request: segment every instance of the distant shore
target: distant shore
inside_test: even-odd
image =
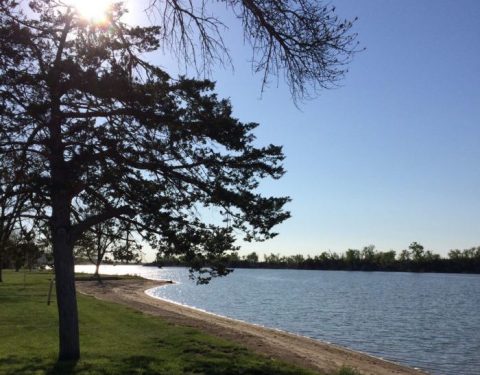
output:
[[[100,285],[95,281],[83,281],[77,282],[77,287],[80,292],[100,299],[123,304],[148,314],[159,316],[172,323],[191,326],[223,338],[229,339],[257,352],[265,355],[325,373],[337,372],[343,365],[353,368],[364,374],[376,374],[380,375],[395,374],[423,374],[421,371],[380,359],[369,355],[326,343],[289,333],[259,326],[211,314],[181,305],[172,303],[146,295],[145,290],[171,283],[167,281],[155,281],[137,278],[124,280],[106,280]]]

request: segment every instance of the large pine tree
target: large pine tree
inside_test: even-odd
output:
[[[264,197],[256,191],[260,180],[266,177],[277,179],[283,175],[281,148],[276,146],[256,147],[252,132],[258,124],[243,123],[232,117],[232,109],[228,100],[219,100],[213,91],[213,82],[170,78],[164,71],[142,59],[142,55],[159,48],[160,27],[133,27],[121,23],[122,8],[118,5],[112,9],[107,24],[89,24],[78,17],[74,9],[53,1],[30,1],[27,9],[13,0],[0,1],[0,153],[2,164],[6,153],[19,154],[13,176],[23,176],[17,183],[29,182],[26,190],[37,215],[36,219],[49,225],[54,257],[59,324],[60,360],[76,360],[80,354],[74,271],[73,247],[78,238],[89,228],[112,218],[127,223],[154,246],[169,254],[184,254],[200,267],[233,248],[235,228],[244,233],[247,240],[261,240],[273,237],[272,228],[290,215],[282,209],[288,198]],[[202,207],[215,207],[223,220],[207,224],[201,220]],[[220,266],[212,272],[221,274],[227,271]],[[96,212],[86,218],[81,212]]]

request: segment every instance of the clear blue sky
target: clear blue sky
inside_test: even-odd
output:
[[[325,250],[341,252],[349,248],[359,248],[373,243],[381,250],[402,250],[414,240],[443,255],[453,248],[466,248],[480,244],[480,0],[458,1],[331,0],[340,16],[351,19],[359,16],[354,28],[365,51],[357,55],[350,65],[350,71],[337,89],[324,91],[319,98],[301,105],[300,110],[295,107],[284,83],[274,81],[262,95],[260,91],[261,77],[251,73],[249,62],[251,55],[249,47],[244,45],[239,24],[232,22],[225,38],[231,49],[235,70],[215,68],[212,75],[220,95],[231,99],[235,115],[244,122],[255,121],[261,124],[256,133],[260,144],[272,143],[284,146],[287,173],[282,180],[262,184],[264,193],[291,196],[292,202],[288,207],[293,217],[277,228],[281,235],[265,243],[244,244],[241,254],[252,251],[267,252],[317,254]],[[156,62],[171,72],[176,69],[165,56]]]

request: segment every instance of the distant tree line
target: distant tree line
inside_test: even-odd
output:
[[[429,250],[425,250],[421,244],[413,241],[408,248],[397,253],[395,250],[383,251],[376,250],[374,245],[366,246],[362,250],[354,249],[348,249],[344,254],[338,254],[334,252],[323,252],[319,255],[313,256],[300,254],[288,256],[283,256],[272,253],[264,256],[261,261],[256,251],[242,257],[237,252],[233,252],[226,256],[223,260],[227,267],[234,268],[268,268],[291,269],[327,270],[368,271],[424,272],[465,273],[480,273],[480,246],[462,250],[455,249],[448,252],[448,257],[443,257]],[[154,264],[160,266],[189,266],[188,262],[182,257],[166,257],[159,254]]]

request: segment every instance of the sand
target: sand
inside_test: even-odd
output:
[[[327,374],[333,373],[343,366],[354,368],[363,374],[422,374],[423,372],[338,346],[289,333],[259,326],[211,314],[194,309],[155,298],[146,294],[145,290],[166,284],[166,282],[141,279],[131,279],[127,280],[107,280],[101,285],[93,281],[77,281],[77,290],[81,293],[93,296],[99,299],[123,304],[145,313],[161,317],[171,323],[193,327],[216,336],[232,340],[256,352],[272,358],[279,359]]]

